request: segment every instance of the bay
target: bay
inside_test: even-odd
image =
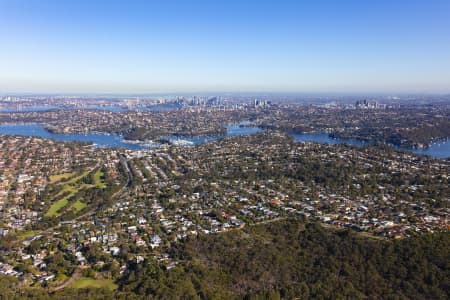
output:
[[[122,136],[114,134],[98,133],[71,133],[67,134],[53,133],[46,130],[42,125],[36,124],[6,124],[0,126],[0,134],[10,135],[33,136],[58,140],[59,141],[68,141],[91,142],[100,147],[120,147],[135,150],[154,148],[161,146],[159,143],[143,143],[136,141],[132,141],[124,140]],[[231,124],[226,127],[226,134],[207,136],[172,136],[164,137],[164,139],[178,146],[189,146],[201,144],[223,138],[227,136],[235,136],[255,134],[262,131],[260,128],[249,126],[249,124]],[[293,133],[292,136],[296,142],[314,142],[330,144],[346,144],[361,147],[369,145],[369,143],[361,140],[332,138],[326,133]],[[432,143],[428,149],[413,149],[395,146],[396,150],[409,151],[421,155],[428,155],[437,158],[450,158],[450,139],[434,143]]]
[[[333,138],[328,135],[328,133],[293,133],[292,136],[296,142],[314,142],[330,144],[346,144],[360,147],[369,145],[370,143],[363,141],[355,139],[345,139]],[[391,146],[400,151],[407,151],[412,152],[416,154],[423,155],[428,155],[437,158],[450,158],[450,139],[442,141],[433,143],[428,148],[424,149],[415,149],[390,145]]]

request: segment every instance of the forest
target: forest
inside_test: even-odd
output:
[[[327,299],[448,299],[450,292],[449,267],[450,261],[449,232],[426,234],[407,239],[391,240],[369,237],[347,229],[337,229],[324,227],[318,223],[296,218],[292,218],[270,223],[250,226],[243,229],[215,235],[200,235],[174,245],[171,255],[180,263],[169,270],[151,257],[140,263],[129,261],[126,271],[118,281],[119,288],[115,291],[100,289],[66,289],[52,294],[43,288],[22,288],[16,279],[5,277],[0,278],[1,299],[112,299]]]

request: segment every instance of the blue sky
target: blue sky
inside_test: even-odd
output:
[[[266,1],[262,0],[158,1],[92,1],[0,0],[0,92],[95,92],[128,93],[228,91],[243,92],[334,92],[345,93],[364,92],[401,93],[405,92],[450,93],[450,1],[446,0],[382,0],[370,1],[354,0]]]

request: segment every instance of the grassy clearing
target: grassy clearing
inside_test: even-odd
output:
[[[38,233],[40,231],[31,230],[28,230],[20,232],[15,236],[20,239],[24,239],[32,236]]]
[[[67,186],[63,186],[65,187],[56,195],[55,194],[55,198],[58,198],[65,193],[70,192],[70,194],[74,194],[78,189],[75,187],[68,185]]]
[[[60,199],[64,194],[68,194],[61,199],[52,204],[45,216],[49,217],[58,216],[61,214],[58,211],[64,207],[69,204],[69,199],[77,194],[80,190],[85,189],[89,189],[95,187],[102,189],[106,188],[106,185],[102,179],[104,177],[104,173],[99,170],[93,174],[94,184],[88,184],[79,182],[84,178],[90,174],[90,171],[86,171],[77,176],[74,177],[66,181],[56,183],[62,187],[61,191],[57,193],[54,197],[54,199]],[[70,209],[77,213],[83,209],[88,205],[79,201],[77,201],[71,205]],[[64,174],[54,175],[57,176],[61,176],[57,178],[52,178],[55,180],[61,180],[60,177]],[[67,174],[71,174],[71,176],[74,176],[74,173],[64,173]]]
[[[57,274],[55,279],[58,281],[63,282],[67,280],[68,278],[68,276],[64,274],[60,273]]]
[[[104,177],[104,173],[103,172],[99,170],[94,175],[94,183],[97,187],[101,189],[106,188],[106,186],[103,180],[102,181],[102,177]]]
[[[74,184],[78,181],[85,177],[89,174],[89,171],[86,171],[84,172],[78,176],[75,177],[71,179],[66,182],[64,182],[64,184],[68,184],[69,185]]]
[[[81,288],[105,288],[110,290],[114,290],[118,288],[118,285],[113,282],[113,280],[107,279],[96,279],[84,277],[82,277],[73,283],[71,287],[80,289]]]
[[[78,200],[72,204],[70,208],[70,209],[74,211],[75,214],[84,209],[84,208],[88,205],[84,203],[79,200]]]
[[[77,186],[76,183],[83,178],[89,174],[89,171],[86,171],[81,174],[67,181],[61,182],[57,184],[64,186],[63,189],[56,195],[54,197],[56,200],[64,194],[69,193],[68,195],[52,204],[50,208],[45,215],[47,217],[59,216],[61,214],[57,212],[64,207],[69,204],[69,199],[75,195],[79,191],[84,188],[89,187],[93,185],[82,184]],[[76,210],[81,206],[78,204],[75,208]],[[70,173],[73,176],[74,173]],[[65,173],[65,174],[69,174],[69,173]]]
[[[68,195],[52,204],[45,216],[50,217],[54,216],[58,216],[61,215],[57,212],[62,208],[64,207],[69,203],[69,199],[75,195],[82,187],[82,186],[78,187],[74,187],[68,185],[63,188],[63,190],[58,193],[55,197],[56,198],[60,197],[63,193],[70,192]]]
[[[68,197],[66,197],[62,199],[57,201],[58,202],[53,203],[48,211],[45,215],[45,216],[50,217],[59,215],[58,211],[62,208],[66,206],[68,203]]]
[[[68,179],[76,174],[73,172],[69,173],[63,173],[55,175],[52,175],[49,177],[50,183],[55,183],[60,181],[64,179]]]
[[[44,215],[49,217],[61,215],[58,212],[58,210],[64,207],[68,204],[70,198],[74,196],[77,192],[84,188],[93,186],[91,185],[83,184],[78,187],[69,186],[65,186],[62,191],[58,193],[55,197],[56,198],[60,197],[63,193],[70,192],[68,195],[52,204],[52,205],[49,210],[49,211]]]

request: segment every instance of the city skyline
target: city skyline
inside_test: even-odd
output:
[[[412,1],[397,3],[378,1],[373,3],[322,1],[307,2],[293,1],[247,1],[243,3],[236,1],[182,3],[175,1],[161,3],[154,1],[141,2],[99,1],[94,4],[87,1],[68,2],[48,1],[0,1],[0,34],[3,46],[0,50],[0,93],[24,92],[89,93],[238,92],[353,93],[448,93],[450,73],[450,4],[446,1]]]

